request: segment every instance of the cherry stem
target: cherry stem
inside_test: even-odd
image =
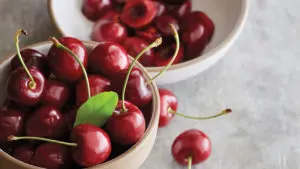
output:
[[[22,29],[21,29],[17,31],[15,37],[15,41],[17,53],[17,55],[21,63],[27,74],[30,79],[30,81],[28,85],[29,85],[30,89],[35,89],[36,87],[36,83],[28,68],[25,63],[21,55],[19,45],[19,36],[22,34],[26,36],[28,35],[28,32],[26,30]]]
[[[79,145],[76,143],[71,143],[55,140],[45,138],[37,137],[25,136],[19,137],[11,135],[8,137],[8,141],[26,140],[31,140],[44,141],[54,143],[63,145],[68,146],[76,147]]]
[[[189,156],[188,159],[188,169],[192,169],[192,156]]]
[[[196,117],[185,115],[181,113],[177,112],[170,108],[169,107],[168,112],[173,114],[176,115],[189,119],[198,120],[206,120],[211,119],[227,114],[232,112],[232,110],[230,109],[226,109],[215,115],[204,117]]]
[[[154,80],[160,76],[162,74],[169,69],[175,60],[178,54],[180,47],[180,41],[178,33],[174,25],[170,24],[169,24],[171,28],[174,33],[174,37],[176,42],[176,48],[171,60],[170,61],[159,73],[150,79],[147,83],[148,84],[149,84]]]
[[[67,52],[72,56],[74,57],[74,58],[79,64],[80,65],[83,72],[86,83],[88,95],[88,100],[91,96],[90,86],[87,73],[85,68],[77,56],[68,48],[59,42],[55,37],[51,37],[50,39],[54,44],[56,47],[66,51]]]
[[[138,54],[133,61],[130,66],[126,75],[125,81],[123,86],[122,93],[122,108],[125,113],[127,110],[125,106],[125,101],[124,103],[125,98],[125,94],[127,85],[129,78],[131,72],[134,66],[138,59],[142,57],[144,53],[145,53],[149,50],[153,48],[158,47],[162,42],[162,38],[159,38],[157,39],[151,44],[145,48],[144,47],[143,51]]]

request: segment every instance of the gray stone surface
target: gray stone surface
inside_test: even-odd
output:
[[[212,156],[205,163],[195,166],[194,169],[300,169],[300,111],[299,90],[300,78],[300,10],[300,1],[292,0],[251,0],[251,6],[249,18],[243,33],[235,44],[220,62],[210,69],[192,79],[172,85],[164,86],[170,88],[178,97],[180,104],[179,111],[191,115],[208,115],[216,112],[223,108],[231,107],[234,111],[232,115],[209,121],[191,121],[176,117],[168,127],[160,129],[156,143],[152,153],[141,169],[177,169],[186,168],[175,164],[170,153],[170,149],[173,139],[181,132],[187,129],[194,128],[201,129],[210,136],[213,146]],[[46,0],[0,0],[0,46],[1,60],[6,55],[14,51],[13,37],[15,30],[22,26],[26,28],[33,34],[27,41],[24,37],[24,45],[45,40],[51,35],[58,35],[47,16]]]

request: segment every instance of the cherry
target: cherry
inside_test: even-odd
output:
[[[147,41],[148,43],[152,43],[154,41],[158,38],[162,36],[161,35],[158,31],[157,28],[152,26],[151,28],[151,26],[147,28],[142,30],[137,30],[136,32],[136,36],[140,37]]]
[[[111,84],[110,80],[107,79],[99,75],[89,75],[88,77],[90,86],[91,96],[101,93],[110,89]],[[85,79],[80,80],[76,86],[76,105],[79,106],[88,100],[87,87],[85,81]]]
[[[126,39],[125,38],[124,45],[123,43],[125,49],[127,50],[128,54],[134,57],[138,55],[145,47],[149,46],[149,43],[146,41],[140,38],[136,37],[130,37]],[[150,66],[153,58],[154,58],[154,54],[153,50],[148,50],[139,60],[139,62],[143,64],[145,66]]]
[[[99,18],[112,8],[112,4],[111,0],[84,0],[83,5],[83,6],[82,10],[85,16],[89,19],[93,21],[97,20]]]
[[[176,48],[176,44],[173,44],[169,45],[164,45],[164,46],[159,48],[158,51],[156,51],[155,57],[152,62],[153,65],[158,66],[165,66],[171,61],[172,57],[171,57],[174,52],[175,52]],[[177,55],[173,63],[171,64],[177,64],[181,62],[184,58],[184,48],[181,44]]]
[[[119,73],[128,69],[130,63],[128,55],[126,51],[123,47],[118,44],[110,42],[106,42],[108,43],[103,43],[94,48],[92,52],[90,53],[89,58],[89,65],[94,73],[102,73],[108,77],[112,77]]]
[[[184,2],[184,0],[164,0],[165,3],[174,4],[180,4]]]
[[[199,11],[195,11],[186,15],[182,20],[181,25],[181,29],[182,33],[181,36],[182,40],[185,45],[186,52],[186,56],[190,59],[192,59],[201,55],[207,45],[210,41],[214,33],[214,29],[215,29],[214,25],[210,18],[204,13]]]
[[[159,89],[160,103],[160,114],[159,123],[159,127],[163,127],[169,124],[174,115],[175,114],[169,113],[169,111],[170,107],[172,110],[177,111],[178,103],[176,96],[170,91],[166,89],[161,88]]]
[[[175,6],[177,7],[172,8],[170,12],[174,16],[179,20],[180,20],[186,16],[187,14],[191,13],[192,9],[192,5],[191,0],[185,0],[182,4],[178,5]]]
[[[37,148],[35,153],[32,159],[32,164],[37,166],[49,169],[64,169],[69,168],[72,164],[71,152],[69,148],[69,147],[64,146],[62,145],[51,143],[44,143]]]
[[[2,107],[0,110],[0,142],[7,142],[7,137],[10,135],[14,135],[18,136],[22,134],[23,130],[23,124],[25,116],[24,113],[18,110],[11,108]]]
[[[64,120],[66,124],[67,125],[69,130],[72,130],[74,122],[75,122],[77,114],[77,108],[74,108],[70,110],[65,113],[64,114]]]
[[[33,145],[28,144],[24,144],[19,146],[18,146],[13,149],[12,156],[17,159],[25,163],[31,164],[32,159],[35,151],[35,147],[34,149]],[[7,137],[6,138],[7,140]]]
[[[118,22],[120,21],[120,12],[119,12],[115,10],[110,10],[104,14],[99,20],[108,20]]]
[[[175,140],[172,145],[172,154],[174,158],[179,164],[184,165],[188,165],[190,169],[192,164],[197,164],[202,162],[206,160],[210,156],[211,150],[211,142],[207,135],[201,131],[196,129],[192,129],[184,132],[179,135]]]
[[[171,24],[175,27],[178,32],[179,28],[179,25],[176,19],[173,17],[169,15],[164,15],[157,17],[155,21],[156,26],[161,33],[165,36],[168,36],[173,34],[172,28],[171,30],[169,27],[170,23]]]
[[[37,68],[40,72],[42,72],[45,77],[48,77],[50,73],[49,70],[49,66],[48,64],[46,55],[43,54],[33,49],[25,49],[21,51],[20,52],[20,53],[26,66],[30,68],[33,67]],[[15,55],[11,61],[11,68],[12,70],[16,70],[18,68],[22,67],[22,63],[21,63],[19,58],[18,55]]]
[[[107,121],[106,126],[106,130],[110,136],[113,142],[115,142],[124,145],[130,145],[134,144],[140,140],[143,136],[146,128],[145,119],[140,109],[133,104],[127,101],[124,101],[125,106],[127,111],[123,112],[125,111],[122,108],[122,101],[120,101],[117,106],[111,118]]]
[[[68,52],[69,51],[73,52],[77,56],[79,60],[83,65],[85,67],[87,66],[88,56],[87,51],[83,43],[79,40],[74,38],[68,37],[63,37],[58,40],[52,39],[55,43],[50,49],[48,55],[48,59],[50,67],[55,76],[60,80],[66,82],[75,82],[81,78],[83,78],[82,77],[84,73],[82,69],[81,70],[81,66],[73,56]],[[69,49],[66,51],[62,49],[62,45],[63,45]]]
[[[64,84],[54,80],[47,80],[45,87],[45,88],[41,102],[46,105],[46,104],[51,105],[57,108],[61,108],[67,102],[70,97],[70,89]]]
[[[121,20],[129,26],[133,28],[140,28],[145,26],[151,23],[154,19],[156,15],[157,11],[157,7],[155,2],[148,0],[134,0],[127,2],[125,6],[121,15]]]
[[[160,16],[166,13],[167,12],[167,8],[166,8],[165,4],[162,3],[158,1],[155,1],[157,9],[157,11],[156,16]]]
[[[39,108],[30,115],[27,120],[26,125],[26,132],[28,136],[44,137],[53,138],[57,138],[61,136],[65,129],[65,125],[63,119],[63,117],[59,110],[54,107],[49,105],[46,105]]]

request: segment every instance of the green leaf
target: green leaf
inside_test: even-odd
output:
[[[80,124],[91,124],[99,127],[103,126],[106,122],[112,115],[117,105],[118,101],[118,97],[117,93],[113,92],[104,92],[90,98],[78,109],[76,119],[73,127],[74,127]]]

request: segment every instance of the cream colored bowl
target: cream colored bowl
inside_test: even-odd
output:
[[[153,107],[152,113],[148,127],[143,138],[126,152],[116,158],[112,160],[94,167],[88,169],[138,169],[151,152],[153,146],[155,141],[158,128],[159,114],[159,107],[160,107],[158,90],[155,82],[148,85],[152,91],[153,95]],[[22,162],[14,158],[6,153],[0,148],[0,165],[1,169],[42,169]],[[6,97],[6,82],[8,75],[10,67],[10,60],[15,54],[10,56],[0,64],[0,103],[3,103]],[[35,49],[47,55],[47,53],[52,43],[47,41],[30,46],[26,47]],[[88,42],[83,42],[89,50],[94,48],[96,44]],[[147,71],[138,63],[137,66],[142,70],[148,80],[150,77]]]

